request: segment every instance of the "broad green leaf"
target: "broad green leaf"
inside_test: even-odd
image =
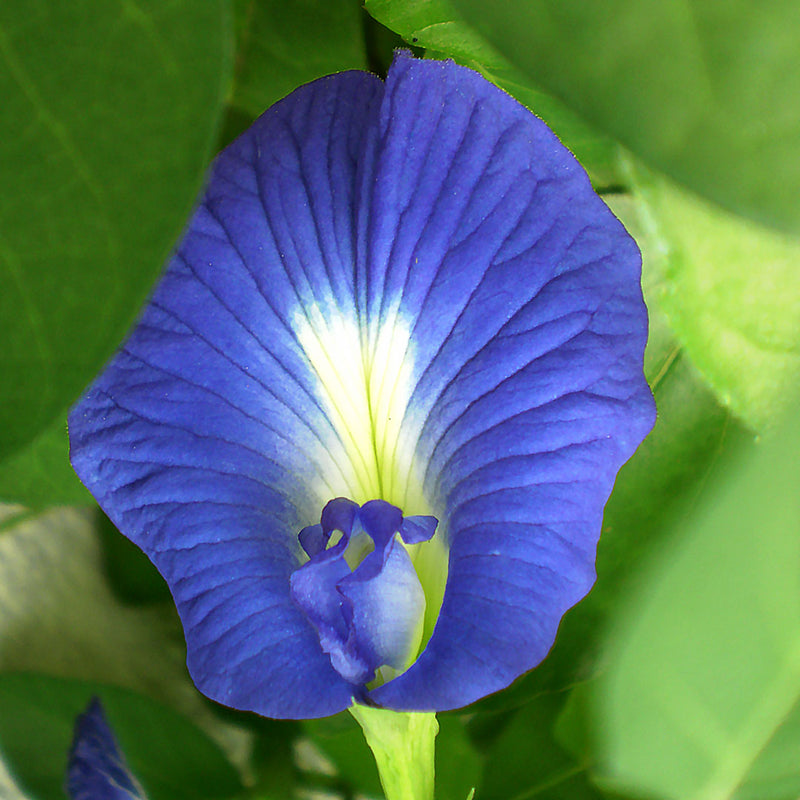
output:
[[[32,509],[39,509],[60,505],[94,505],[94,500],[78,479],[71,466],[68,455],[69,445],[65,419],[58,418],[55,425],[51,424],[20,450],[0,462],[0,502],[18,502]]]
[[[146,693],[190,718],[217,741],[236,764],[243,764],[250,737],[234,724],[222,723],[192,684],[185,667],[185,649],[181,628],[171,602],[144,608],[129,607],[117,598],[104,575],[104,559],[92,512],[58,508],[37,515],[0,507],[0,672],[25,671],[116,684]]]
[[[784,229],[800,232],[800,106],[797,89],[800,83],[800,5],[793,0],[757,4],[745,1],[676,3],[671,0],[510,0],[496,5],[480,0],[451,0],[466,21],[542,89],[553,94],[658,169],[732,210]]]
[[[554,740],[553,731],[557,716],[564,702],[564,696],[560,694],[542,694],[533,699],[515,713],[502,732],[493,742],[487,754],[483,781],[479,795],[482,800],[576,800],[599,800],[600,796],[587,780],[585,765],[574,758]]]
[[[658,178],[639,174],[637,185],[653,228],[660,241],[665,265],[664,278],[653,297],[664,312],[681,345],[723,404],[759,432],[776,425],[800,382],[800,241],[732,214]]]
[[[0,338],[0,459],[9,456],[55,422],[112,353],[137,313],[191,209],[213,146],[231,68],[232,29],[225,0],[197,3],[187,0],[109,3],[102,0],[60,2],[0,3],[0,93],[4,135],[0,141]]]
[[[511,65],[506,58],[483,37],[461,19],[451,0],[366,0],[365,8],[375,19],[400,34],[408,43],[426,48],[433,57],[449,57],[464,65],[481,72],[490,80],[508,92],[545,121],[576,156],[589,173],[595,186],[606,186],[619,183],[621,177],[617,168],[617,145],[611,140],[590,127],[577,115],[561,102],[540,90],[526,75]]]
[[[362,11],[358,0],[293,0],[289,4],[283,0],[235,0],[238,42],[234,91],[231,104],[253,118],[299,86],[322,76],[348,69],[367,69],[367,62],[363,31]]]
[[[100,698],[117,741],[131,770],[142,785],[150,800],[221,800],[239,795],[242,787],[237,774],[218,747],[198,728],[185,718],[144,695],[100,683],[63,679],[29,673],[0,675],[0,748],[17,783],[37,800],[63,800],[67,760],[76,717],[85,710],[94,695]]]
[[[682,538],[663,551],[627,598],[627,611],[608,643],[608,667],[594,691],[594,747],[600,779],[633,794],[684,800],[771,799],[796,798],[800,792],[800,599],[800,473],[796,456],[800,446],[800,419],[796,413],[787,426],[766,442],[719,488],[685,528]]]

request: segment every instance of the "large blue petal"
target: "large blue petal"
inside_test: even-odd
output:
[[[334,306],[353,317],[354,214],[363,141],[383,92],[382,82],[364,73],[346,73],[310,84],[270,110],[216,160],[204,198],[151,301],[126,344],[69,417],[73,466],[117,526],[149,555],[170,586],[184,626],[190,671],[199,689],[221,703],[278,717],[312,717],[332,714],[349,705],[352,687],[333,669],[304,613],[290,599],[289,579],[302,560],[297,535],[301,528],[318,521],[321,508],[334,496],[353,493],[346,476],[342,486],[330,487],[325,479],[339,480],[346,459],[328,451],[333,427],[320,400],[315,377],[295,331],[298,313]]]
[[[584,172],[544,125],[504,93],[463,67],[399,56],[385,85],[361,73],[344,73],[302,88],[270,110],[216,162],[205,197],[137,329],[70,417],[73,464],[117,525],[149,554],[169,582],[185,627],[191,672],[200,689],[223,703],[273,716],[308,717],[333,713],[349,704],[352,686],[333,669],[309,620],[290,599],[289,578],[303,560],[296,533],[315,522],[327,500],[344,495],[361,504],[379,496],[411,515],[435,515],[450,548],[448,582],[438,624],[423,655],[406,673],[372,692],[375,701],[396,708],[444,710],[503,687],[544,658],[563,612],[589,590],[603,507],[618,469],[652,426],[654,411],[641,369],[647,322],[639,285],[639,254],[622,227],[592,190]]]
[[[552,644],[562,614],[588,591],[594,579],[594,557],[604,506],[618,470],[654,424],[654,405],[641,371],[648,322],[639,287],[640,257],[635,244],[591,188],[586,175],[542,122],[472,73],[445,62],[429,66],[404,59],[395,65],[388,82],[381,124],[395,133],[379,158],[367,226],[375,260],[365,259],[366,283],[377,288],[364,299],[374,315],[398,314],[411,320],[418,375],[400,430],[400,447],[413,447],[429,506],[441,521],[450,546],[448,582],[437,625],[425,651],[407,672],[371,693],[374,701],[395,708],[414,710],[455,708],[503,687],[541,661]],[[419,83],[426,81],[426,104],[419,104]]]

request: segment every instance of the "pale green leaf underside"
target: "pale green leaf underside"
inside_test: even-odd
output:
[[[29,671],[57,676],[105,682],[143,691],[193,719],[226,749],[236,761],[244,758],[248,739],[236,728],[219,722],[194,688],[186,671],[182,633],[173,609],[161,607],[134,608],[123,604],[115,595],[103,573],[103,560],[92,512],[56,508],[41,514],[20,513],[17,508],[0,506],[0,672]]]
[[[800,241],[727,212],[658,178],[644,178],[638,183],[644,211],[662,247],[663,280],[651,295],[667,317],[681,345],[723,403],[755,430],[762,431],[776,425],[800,381]]]
[[[629,599],[629,617],[610,647],[611,665],[598,690],[595,722],[600,733],[600,775],[626,790],[678,800],[723,800],[730,798],[791,798],[800,793],[800,563],[800,501],[796,455],[800,445],[800,425],[795,420],[764,446],[731,483],[711,497],[704,513],[696,518],[679,547],[665,554],[642,579],[640,593]]]

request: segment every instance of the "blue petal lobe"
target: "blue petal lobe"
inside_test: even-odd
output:
[[[358,159],[383,92],[380,80],[364,73],[343,73],[305,86],[268,111],[215,161],[205,195],[148,306],[120,352],[71,413],[69,423],[73,466],[117,526],[149,555],[170,586],[184,626],[190,671],[200,690],[221,703],[275,717],[309,718],[335,713],[350,705],[353,687],[334,670],[306,616],[290,597],[290,577],[302,560],[296,533],[319,518],[319,510],[336,493],[325,481],[336,480],[345,460],[329,450],[334,428],[320,399],[318,380],[295,330],[298,315],[333,306],[353,315],[354,210],[364,169]]]
[[[393,536],[401,527],[403,520],[403,515],[400,509],[382,500],[371,500],[363,505],[358,512],[359,520],[364,529],[370,536],[374,542],[377,550],[383,551]]]
[[[322,511],[321,518],[321,524],[323,532],[328,538],[333,530],[338,530],[348,535],[352,532],[353,527],[359,508],[357,504],[349,499],[340,497],[332,500],[326,504]]]
[[[428,541],[432,538],[438,525],[438,521],[435,517],[427,515],[419,515],[415,516],[405,517],[399,531],[402,539],[407,545],[418,544]]]
[[[396,61],[388,79],[381,120],[388,144],[379,154],[366,224],[373,246],[362,263],[363,302],[376,319],[397,315],[410,320],[417,378],[402,424],[399,447],[412,448],[424,471],[420,481],[449,545],[448,581],[436,628],[424,652],[408,671],[370,693],[373,702],[402,710],[442,710],[461,706],[505,686],[545,658],[563,613],[586,593],[594,580],[594,556],[604,508],[617,471],[654,424],[654,405],[641,368],[648,323],[640,289],[640,256],[634,243],[592,189],[584,172],[541,121],[471,72],[450,63],[423,64],[404,57]]]
[[[130,771],[120,751],[98,698],[93,698],[86,711],[77,718],[72,746],[69,755],[65,789],[72,800],[147,800],[144,791]]]
[[[299,542],[304,551],[309,557],[313,557],[326,549],[328,538],[323,531],[323,527],[320,523],[308,526],[302,529],[298,535]]]

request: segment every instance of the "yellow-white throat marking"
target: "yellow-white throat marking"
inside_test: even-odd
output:
[[[297,337],[319,381],[319,398],[328,415],[335,434],[324,442],[336,464],[330,465],[330,457],[321,459],[329,465],[321,470],[321,493],[331,496],[347,496],[359,503],[381,498],[412,513],[427,513],[417,505],[423,501],[421,493],[412,491],[413,497],[407,496],[413,485],[415,435],[410,430],[400,431],[413,389],[413,352],[409,324],[398,314],[377,329],[370,343],[355,319],[334,310],[324,314],[316,304],[295,317],[294,324]]]
[[[423,490],[421,465],[415,464],[415,452],[422,422],[419,415],[406,413],[414,387],[414,353],[409,323],[398,313],[386,315],[382,324],[374,326],[368,334],[359,327],[357,320],[336,310],[324,313],[316,304],[297,314],[294,320],[296,335],[319,381],[319,398],[334,430],[325,440],[325,452],[320,452],[313,486],[321,505],[335,497],[347,497],[361,504],[373,499],[383,499],[411,515],[434,514],[440,521],[439,531],[430,542],[406,547],[425,591],[427,599],[422,640],[423,647],[432,633],[441,606],[448,570],[448,553],[445,541],[446,521],[430,506]]]

